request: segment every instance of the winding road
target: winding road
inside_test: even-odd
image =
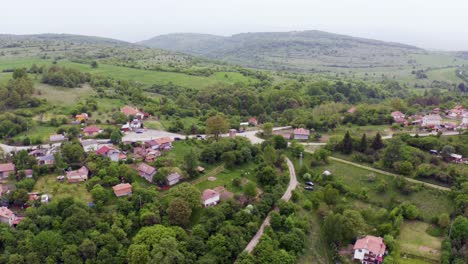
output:
[[[287,189],[281,198],[281,199],[285,201],[289,201],[292,195],[292,191],[298,186],[298,183],[293,163],[287,158],[286,157],[286,161],[289,169],[290,176],[290,180]],[[244,251],[251,253],[258,243],[264,232],[264,230],[266,226],[270,225],[270,218],[271,210],[270,212],[267,216],[257,232],[246,247]],[[275,207],[274,211],[278,209],[276,208]]]

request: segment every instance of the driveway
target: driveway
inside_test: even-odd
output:
[[[292,191],[298,186],[298,183],[293,163],[287,158],[286,157],[286,161],[289,169],[290,175],[290,181],[288,185],[287,189],[281,198],[281,199],[285,201],[289,201],[292,195]],[[258,243],[260,239],[264,232],[265,227],[269,225],[270,225],[270,218],[271,210],[270,212],[267,216],[264,221],[255,235],[246,247],[245,250],[246,252],[251,253]],[[275,208],[274,210],[275,212],[279,209]]]

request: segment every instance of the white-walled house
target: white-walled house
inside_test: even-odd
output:
[[[386,246],[383,242],[383,238],[368,235],[368,236],[362,238],[357,240],[353,248],[354,250],[354,260],[357,260],[364,264],[379,264],[383,262],[383,257],[386,250]]]
[[[217,192],[211,189],[208,189],[203,192],[202,197],[204,207],[213,206],[218,204],[220,200],[220,194]]]
[[[14,220],[15,222],[16,216],[11,210],[4,206],[0,207],[0,222],[8,224],[12,227]]]
[[[424,127],[437,127],[441,125],[442,118],[441,117],[439,114],[431,114],[429,115],[425,115],[422,119],[422,124],[420,124]]]

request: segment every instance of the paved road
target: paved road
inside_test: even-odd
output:
[[[347,164],[364,169],[382,174],[394,177],[399,177],[399,176],[403,177],[408,181],[413,183],[422,184],[428,187],[437,189],[445,191],[450,191],[450,188],[445,187],[425,182],[410,178],[400,175],[377,169],[367,166],[356,163],[338,158],[329,156],[329,159],[343,163]]]
[[[287,158],[286,157],[286,161],[289,169],[290,175],[290,181],[288,185],[288,187],[286,191],[281,198],[281,199],[285,201],[289,201],[292,195],[292,192],[298,185],[297,177],[296,176],[294,166],[291,161]],[[270,225],[270,217],[271,211],[267,216],[259,229],[255,235],[246,247],[245,250],[249,253],[251,253],[259,241],[264,232],[265,227],[269,225]],[[273,210],[277,210],[276,208]]]

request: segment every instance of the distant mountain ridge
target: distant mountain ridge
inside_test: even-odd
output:
[[[184,33],[162,35],[137,43],[142,45],[174,51],[221,60],[245,66],[278,70],[290,70],[307,71],[333,67],[348,68],[392,67],[406,64],[408,60],[407,55],[415,53],[424,53],[424,50],[414,46],[404,44],[340,35],[321,31],[311,30],[309,31],[274,32],[248,33],[243,33],[226,37],[206,34]]]

